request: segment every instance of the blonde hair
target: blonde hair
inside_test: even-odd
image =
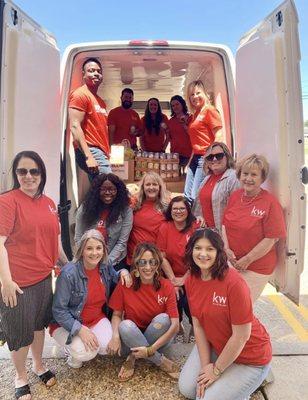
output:
[[[139,210],[141,207],[146,198],[144,190],[144,185],[146,178],[152,178],[159,186],[159,192],[158,197],[155,202],[156,209],[160,211],[164,212],[168,205],[170,200],[170,197],[166,188],[166,186],[162,178],[156,173],[152,171],[148,171],[142,178],[140,182],[140,189],[138,194],[137,201],[135,208],[134,207],[135,211]]]
[[[195,108],[191,102],[190,98],[192,93],[195,88],[199,88],[203,92],[205,99],[205,103],[203,107],[204,108],[214,108],[211,101],[210,96],[206,90],[205,89],[203,82],[200,80],[194,80],[188,85],[186,94],[188,105],[189,103],[189,108],[193,111],[195,111]]]
[[[250,170],[251,169],[255,167],[259,168],[261,172],[262,182],[263,182],[267,179],[269,172],[269,164],[267,160],[264,156],[260,155],[258,155],[254,153],[254,154],[245,157],[238,162],[236,166],[236,175],[239,180],[243,169],[246,168]]]
[[[83,253],[87,242],[90,239],[94,239],[98,241],[102,244],[104,250],[104,254],[102,258],[101,262],[106,262],[108,254],[107,249],[107,247],[103,236],[98,230],[94,229],[90,229],[85,232],[82,236],[76,250],[75,257],[74,255],[73,262],[75,263],[81,261],[83,257]]]

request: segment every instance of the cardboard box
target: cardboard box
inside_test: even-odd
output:
[[[124,164],[120,165],[111,165],[112,172],[116,175],[121,179],[127,183],[131,183],[134,182],[134,160],[127,160],[129,161],[124,161]]]

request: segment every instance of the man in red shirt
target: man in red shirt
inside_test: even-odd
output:
[[[102,68],[100,62],[94,58],[89,58],[83,64],[82,71],[83,75],[84,85],[76,89],[70,94],[69,103],[69,109],[70,129],[73,136],[77,164],[92,177],[99,173],[107,173],[111,172],[109,157],[110,150],[107,123],[106,103],[96,94],[103,78],[102,73]]]
[[[133,90],[129,88],[122,89],[121,98],[121,106],[111,110],[108,116],[108,126],[110,141],[113,144],[119,144],[125,139],[129,141],[132,149],[137,149],[136,138],[140,132],[141,127],[140,118],[137,112],[132,109],[133,102],[134,98],[134,94]]]

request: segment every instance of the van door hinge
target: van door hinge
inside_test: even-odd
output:
[[[296,253],[294,252],[287,252],[287,256],[289,257],[294,256],[296,256]]]
[[[58,215],[60,215],[68,212],[71,208],[71,202],[69,199],[66,204],[63,206],[59,204],[57,208],[58,208]]]

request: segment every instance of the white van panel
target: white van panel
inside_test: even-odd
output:
[[[47,183],[45,192],[57,203],[59,199],[61,131],[60,124],[60,61],[59,52],[53,37],[44,30],[12,3],[8,2],[4,6],[3,19],[3,31],[1,70],[1,101],[0,118],[1,142],[0,146],[1,162],[1,192],[11,186],[8,180],[9,170],[11,162],[16,153],[22,150],[33,150],[38,152],[44,160],[47,170]]]
[[[306,201],[304,187],[301,181],[301,170],[304,164],[304,151],[303,122],[299,66],[300,58],[298,31],[298,20],[296,11],[293,1],[288,0],[242,38],[237,53],[236,62],[236,148],[239,158],[250,153],[257,153],[265,155],[270,163],[271,170],[266,185],[276,194],[284,209],[288,233],[286,248],[280,242],[280,259],[273,282],[277,288],[298,304],[300,276],[304,266],[305,217],[306,207]]]

